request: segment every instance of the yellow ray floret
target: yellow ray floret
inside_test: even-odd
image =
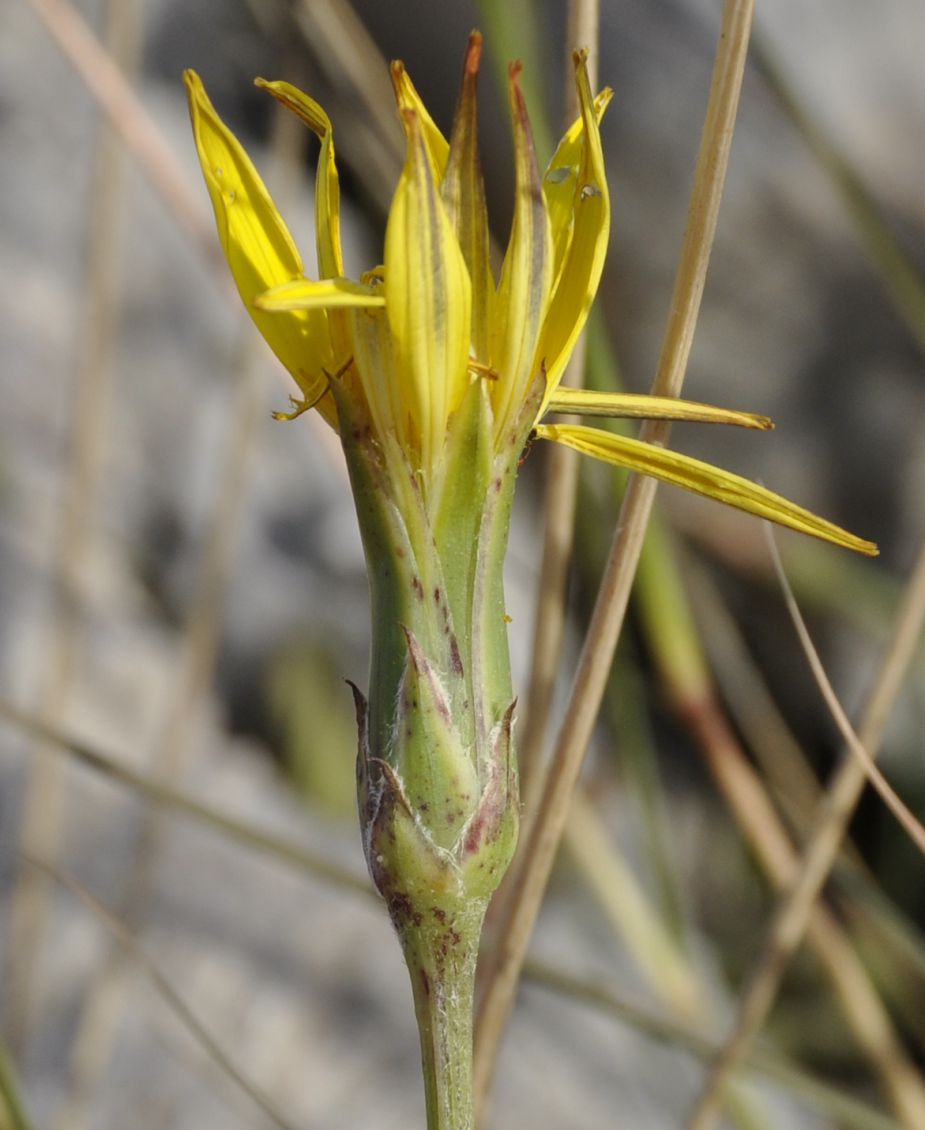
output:
[[[572,127],[554,157],[545,179],[544,193],[549,203],[556,254],[555,282],[547,316],[536,350],[536,369],[542,362],[546,372],[548,395],[556,388],[586,320],[600,280],[608,245],[610,225],[610,203],[599,126],[600,118],[609,102],[609,91],[595,102],[590,91],[586,52],[577,52],[574,57],[581,124]]]
[[[416,432],[424,475],[432,474],[444,444],[449,416],[458,407],[468,383],[467,368],[470,345],[471,285],[460,247],[443,204],[429,155],[426,131],[416,111],[404,108],[401,115],[407,138],[406,162],[389,213],[386,231],[384,268],[386,309],[394,347],[397,379],[402,383],[400,391]]]
[[[391,65],[391,75],[399,112],[409,111],[414,114],[421,127],[425,147],[432,163],[435,179],[443,179],[449,153],[449,144],[443,134],[433,120],[427,108],[413,84],[402,61],[395,60]]]
[[[547,313],[553,280],[553,238],[543,195],[527,111],[518,81],[521,68],[517,63],[509,68],[509,86],[515,148],[515,202],[512,228],[493,311],[491,355],[500,377],[491,389],[498,431],[503,432],[508,421],[516,416],[527,392],[540,367],[536,352]]]
[[[711,405],[668,397],[660,397],[644,394],[611,393],[560,386],[549,399],[546,408],[547,412],[613,418],[659,419],[665,420],[725,424],[761,430],[773,430],[773,421],[767,416],[717,407]]]
[[[315,133],[321,143],[315,190],[315,219],[318,267],[321,277],[336,278],[343,275],[344,270],[340,232],[340,193],[333,138],[333,128],[327,114],[318,103],[289,83],[258,78],[254,84],[265,90],[296,115]]]
[[[448,159],[440,190],[447,215],[454,229],[470,279],[472,295],[471,328],[471,349],[479,363],[485,363],[490,355],[489,335],[493,322],[495,287],[490,260],[490,237],[484,183],[479,157],[477,111],[477,82],[482,50],[482,37],[477,33],[472,33],[467,49],[461,89],[455,112]]]
[[[834,524],[774,493],[743,478],[696,459],[651,444],[580,425],[540,425],[535,429],[537,437],[555,441],[608,463],[651,476],[799,531],[873,557],[879,552],[875,544],[851,534]]]
[[[196,144],[215,216],[222,247],[243,302],[264,338],[298,383],[307,401],[315,401],[328,385],[323,371],[335,367],[326,311],[294,310],[281,315],[263,312],[253,305],[257,296],[277,286],[303,278],[303,265],[300,253],[260,177],[243,148],[218,116],[197,74],[189,70],[184,74]]]
[[[328,278],[318,281],[301,278],[270,289],[254,299],[254,305],[257,309],[272,312],[279,312],[299,310],[381,307],[385,305],[385,297],[364,284],[343,278]]]

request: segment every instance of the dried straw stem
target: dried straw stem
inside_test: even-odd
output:
[[[62,477],[62,494],[52,575],[51,614],[43,671],[42,710],[48,722],[60,722],[69,707],[78,663],[88,554],[91,548],[95,509],[104,454],[119,295],[120,217],[123,194],[122,151],[110,129],[102,128],[98,136],[93,163],[93,184],[88,203],[88,254],[83,273],[75,366],[70,458]],[[7,1011],[11,1043],[19,1050],[26,1043],[39,1001],[36,979],[50,913],[48,883],[34,868],[21,868],[11,897],[8,982],[10,989]],[[64,816],[65,784],[63,765],[43,746],[38,746],[31,764],[24,803],[20,849],[52,860],[58,855]],[[105,33],[109,48],[125,70],[132,71],[139,54],[139,30],[136,5],[128,1],[108,4]]]
[[[795,875],[791,877],[773,919],[770,932],[741,999],[736,1021],[689,1121],[687,1130],[706,1130],[715,1125],[722,1107],[722,1094],[727,1081],[761,1027],[776,996],[780,981],[810,922],[819,894],[836,860],[849,821],[868,779],[864,763],[848,750],[820,805],[814,828]],[[862,745],[872,756],[876,756],[888,718],[907,671],[925,623],[925,550],[923,546],[905,593],[891,641],[862,718],[859,734]],[[918,1072],[902,1070],[889,1087],[893,1103],[909,1127],[925,1126],[925,1087]],[[872,1041],[885,1038],[876,1029],[874,1015],[868,1016]],[[891,1059],[896,1053],[892,1050],[886,1054]]]
[[[540,906],[567,815],[568,807],[599,709],[626,606],[656,488],[652,479],[635,477],[630,481],[577,672],[572,695],[544,786],[539,814],[524,837],[516,883],[504,915],[476,1023],[476,1053],[475,1072],[477,1103],[484,1101],[501,1037],[512,1003],[532,927]],[[753,12],[752,0],[726,0],[691,203],[661,359],[652,392],[662,395],[678,395],[682,384],[701,299],[729,154]],[[664,443],[668,428],[656,422],[642,430],[644,439]]]

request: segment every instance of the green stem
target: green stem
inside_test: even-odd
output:
[[[472,1130],[474,1123],[472,1060],[473,1044],[473,989],[479,939],[486,902],[478,899],[475,905],[466,906],[453,915],[434,909],[431,920],[400,931],[401,943],[411,978],[416,1016],[420,1034],[425,1090],[427,1130]]]
[[[0,1130],[29,1130],[30,1124],[21,1101],[15,1070],[4,1045],[0,1042]]]

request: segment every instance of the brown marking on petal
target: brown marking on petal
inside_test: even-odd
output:
[[[465,75],[474,77],[478,73],[480,65],[482,51],[483,41],[481,33],[474,29],[469,36],[464,67],[464,71]]]
[[[469,38],[463,71],[461,88],[455,111],[447,166],[441,190],[448,217],[455,231],[472,284],[472,343],[476,356],[486,353],[488,320],[487,293],[491,283],[489,259],[489,243],[484,189],[478,153],[477,102],[478,75],[483,40],[478,32],[473,32]]]
[[[393,60],[390,65],[390,74],[397,100],[399,99],[401,88],[401,81],[405,71],[405,67],[403,62],[399,60]]]
[[[456,636],[453,636],[450,643],[451,662],[453,673],[462,677],[464,670]]]

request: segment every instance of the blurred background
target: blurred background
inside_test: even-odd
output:
[[[503,67],[520,56],[542,165],[560,133],[567,66],[566,4],[247,0],[2,0],[0,19],[0,707],[0,929],[2,1037],[33,1124],[54,1130],[247,1127],[270,1123],[152,981],[147,959],[293,1127],[399,1127],[422,1124],[417,1037],[401,958],[380,905],[346,881],[364,873],[353,803],[354,724],[344,677],[365,683],[368,630],[363,560],[337,441],[314,414],[280,425],[290,385],[238,305],[220,254],[189,128],[180,72],[192,66],[264,175],[313,269],[314,139],[251,84],[255,75],[287,79],[317,97],[335,122],[350,275],[376,264],[402,152],[383,59],[402,58],[438,123],[449,130],[467,32],[478,25],[487,37],[481,92],[482,155],[495,238],[503,246],[511,215],[512,172]],[[925,528],[925,215],[923,165],[925,8],[909,0],[784,0],[760,9],[723,207],[685,395],[775,417],[770,436],[676,426],[672,445],[760,481],[882,545],[873,563],[782,534],[784,560],[841,699],[855,713],[869,688]],[[715,1040],[764,934],[774,895],[742,807],[729,799],[671,681],[673,609],[687,607],[716,682],[716,707],[792,843],[802,842],[840,745],[785,615],[759,522],[663,488],[658,499],[661,551],[684,581],[682,594],[650,587],[625,632],[587,773],[596,803],[570,834],[533,947],[543,969],[527,981],[500,1061],[492,1127],[678,1127],[702,1080],[702,1062],[651,1026],[659,1016],[686,1020]],[[645,392],[658,360],[710,79],[721,6],[708,0],[603,0],[599,76],[616,91],[603,128],[614,212],[611,248],[590,340],[589,380]],[[925,1046],[925,867],[880,803],[866,797],[852,826],[852,845],[826,897],[920,1068]],[[887,1112],[884,1083],[845,1024],[819,961],[804,952],[789,972],[764,1045],[836,1094]],[[90,768],[9,716],[9,707],[342,870],[327,877],[169,807]],[[556,725],[623,486],[600,468],[584,468]],[[527,688],[540,554],[544,452],[535,449],[522,469],[507,585],[516,683]],[[864,1121],[758,1072],[733,1112],[736,1126],[898,1125]],[[888,728],[881,764],[912,809],[925,810],[921,654]],[[126,949],[81,897],[23,859],[23,851],[71,877],[108,907],[137,944]],[[618,1019],[615,996],[649,1011]]]

